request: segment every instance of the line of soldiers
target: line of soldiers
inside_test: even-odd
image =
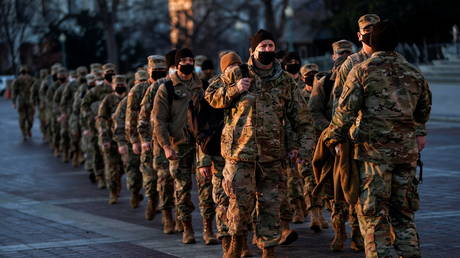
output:
[[[131,206],[136,209],[143,198],[142,188],[147,199],[145,218],[151,221],[160,210],[164,234],[182,232],[182,243],[195,244],[191,215],[195,208],[191,200],[192,176],[194,171],[198,188],[200,213],[203,219],[203,241],[207,245],[222,243],[223,257],[247,257],[252,255],[247,245],[248,234],[252,234],[252,243],[262,250],[262,257],[274,257],[276,245],[288,245],[297,240],[297,232],[289,228],[289,223],[303,223],[306,216],[310,214],[310,228],[316,233],[329,226],[323,215],[323,208],[330,210],[334,237],[330,247],[334,251],[343,251],[346,236],[345,223],[348,218],[351,228],[351,248],[356,251],[366,250],[366,257],[390,257],[393,246],[400,257],[420,257],[419,239],[415,228],[414,213],[418,208],[417,180],[415,176],[416,155],[424,148],[426,131],[424,127],[430,113],[431,95],[424,77],[395,51],[397,39],[395,26],[373,14],[366,14],[358,20],[361,50],[353,55],[353,44],[345,39],[332,43],[334,65],[330,71],[320,72],[316,64],[302,64],[298,53],[291,52],[278,59],[276,40],[270,32],[261,29],[251,37],[250,57],[246,65],[234,51],[222,51],[219,56],[221,74],[215,75],[212,62],[201,56],[195,57],[190,49],[172,50],[164,56],[152,55],[147,58],[147,68],[138,70],[129,84],[113,64],[92,64],[89,73],[84,66],[70,73],[60,64],[52,65],[50,76],[45,69],[40,71],[40,79],[33,79],[25,66],[12,88],[14,105],[18,104],[20,125],[25,140],[30,139],[35,105],[39,108],[40,128],[44,138],[57,156],[78,166],[83,163],[91,181],[109,192],[109,204],[117,203],[121,189],[121,176],[126,173]],[[348,198],[337,198],[335,189],[342,187],[335,179],[325,186],[332,194],[318,194],[318,187],[324,187],[321,174],[328,163],[318,158],[321,152],[330,152],[333,163],[352,159],[358,182],[355,201],[349,201],[350,192],[340,192]],[[353,142],[352,155],[345,155],[343,150],[347,141]],[[217,236],[213,233],[213,220],[216,220]],[[340,175],[334,166],[333,175]]]

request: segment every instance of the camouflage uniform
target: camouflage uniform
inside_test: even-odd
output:
[[[14,105],[17,105],[17,109],[19,114],[19,123],[24,139],[31,137],[31,131],[33,126],[34,114],[35,111],[33,102],[31,102],[32,89],[35,79],[26,73],[18,76],[18,78],[13,82],[11,87],[12,99]],[[21,72],[27,72],[27,67],[21,67]]]
[[[235,84],[241,76],[238,69],[231,70],[230,83],[221,84],[213,81],[206,91],[205,97],[213,108],[230,108],[226,117],[222,137],[221,152],[226,161],[223,173],[224,179],[223,186],[229,198],[229,204],[227,215],[230,236],[244,235],[248,230],[248,224],[252,222],[251,214],[256,203],[256,234],[259,246],[264,249],[277,245],[280,234],[279,226],[280,220],[280,198],[279,187],[282,180],[281,176],[284,169],[283,162],[286,156],[286,149],[290,150],[301,146],[301,152],[303,159],[307,152],[304,148],[311,148],[311,135],[307,113],[306,106],[301,104],[296,93],[296,84],[292,76],[282,70],[280,64],[275,62],[273,68],[267,71],[260,70],[253,66],[251,57],[249,62],[250,76],[253,80],[251,87],[247,92],[240,94]],[[284,122],[288,118],[299,139],[291,139],[285,136],[285,127]]]
[[[46,130],[45,139],[49,144],[51,148],[52,145],[52,125],[53,117],[51,116],[52,104],[52,95],[49,96],[50,92],[55,90],[55,84],[57,81],[57,73],[61,66],[60,64],[54,64],[51,68],[51,75],[47,79],[43,81],[40,87],[39,96],[42,101],[45,112],[46,126]]]
[[[47,79],[48,75],[48,70],[46,69],[41,69],[40,72],[40,78],[36,80],[35,81],[32,87],[31,102],[33,105],[38,107],[39,113],[40,126],[40,130],[46,142],[47,137],[46,136],[47,131],[46,124],[46,112],[45,108],[44,99],[40,93],[40,89],[43,82]]]
[[[65,84],[68,83],[67,81],[63,82],[59,80],[54,83],[53,87],[49,88],[47,94],[47,100],[49,101],[48,108],[48,116],[50,117],[51,135],[51,145],[54,151],[54,156],[59,156],[61,151],[60,146],[61,139],[60,128],[61,130],[60,115],[60,100]],[[68,74],[67,70],[65,68],[61,67],[58,72],[58,78],[67,78]]]
[[[416,142],[417,128],[427,122],[431,108],[431,94],[427,83],[418,70],[411,65],[397,53],[380,51],[373,53],[370,58],[352,69],[345,84],[330,126],[330,131],[326,136],[326,144],[331,146],[340,141],[349,134],[355,144],[354,158],[359,161],[360,179],[361,183],[359,201],[357,207],[360,227],[365,240],[366,257],[391,257],[390,227],[392,227],[396,236],[394,246],[399,256],[406,257],[420,257],[419,239],[414,222],[414,212],[418,210],[419,200],[415,175],[415,170],[418,151]]]

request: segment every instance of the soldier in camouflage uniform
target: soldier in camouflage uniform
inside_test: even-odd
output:
[[[141,106],[138,117],[137,130],[142,145],[142,149],[146,152],[153,150],[153,167],[157,175],[157,192],[159,196],[159,204],[158,208],[162,213],[162,218],[163,232],[166,234],[172,234],[175,230],[175,224],[172,218],[172,210],[174,206],[174,183],[171,175],[169,171],[169,162],[166,158],[163,150],[159,145],[153,132],[154,124],[151,114],[152,112],[154,99],[160,85],[167,81],[169,77],[163,68],[159,57],[157,61],[150,65],[160,64],[159,68],[151,69],[149,80],[150,85],[145,92],[141,102]],[[175,65],[175,55],[176,51],[174,49],[165,55],[166,70]],[[155,181],[144,174],[144,191],[149,192],[150,185]],[[176,226],[182,224],[177,222]]]
[[[52,119],[51,113],[52,107],[52,101],[48,98],[48,94],[50,90],[55,90],[54,85],[58,79],[57,74],[61,66],[59,63],[55,63],[51,68],[51,73],[46,80],[43,81],[40,87],[39,96],[43,103],[45,112],[46,126],[46,130],[45,139],[48,143],[52,149],[52,125],[51,127]]]
[[[248,231],[248,224],[252,222],[251,212],[256,208],[256,228],[257,244],[263,251],[262,257],[274,257],[274,248],[278,243],[280,236],[280,195],[279,190],[282,172],[285,168],[286,151],[288,148],[293,159],[306,158],[307,151],[303,148],[311,148],[311,135],[307,113],[306,106],[301,103],[296,93],[297,85],[292,76],[282,70],[280,65],[275,59],[275,41],[272,34],[260,29],[251,39],[251,56],[249,62],[249,78],[242,78],[239,68],[230,71],[230,83],[222,84],[211,84],[206,91],[205,97],[212,107],[229,109],[222,134],[221,147],[221,152],[226,161],[223,172],[224,178],[223,186],[229,198],[229,207],[227,213],[229,232],[232,237],[231,246],[225,257],[239,257],[243,246],[244,236]],[[296,140],[286,136],[284,120],[289,120],[292,129],[296,134]]]
[[[157,180],[157,175],[153,168],[153,150],[151,146],[152,141],[148,142],[141,142],[138,130],[138,125],[139,113],[141,109],[141,103],[149,86],[155,82],[158,78],[157,76],[165,77],[166,73],[166,68],[165,57],[157,55],[152,55],[147,58],[148,63],[148,67],[147,71],[138,71],[135,75],[135,85],[128,94],[126,120],[126,134],[132,146],[132,150],[136,155],[140,155],[140,170],[142,174],[143,184],[144,191],[148,199],[144,215],[147,220],[152,220],[155,216],[158,203]],[[151,129],[147,136],[144,132],[144,137],[151,138]],[[150,117],[150,110],[148,114]],[[149,126],[149,120],[147,124]]]
[[[50,119],[51,133],[51,145],[54,152],[54,157],[59,157],[61,154],[60,144],[61,138],[60,130],[61,126],[59,109],[60,101],[60,97],[62,96],[62,92],[64,88],[64,85],[68,83],[68,72],[66,68],[60,67],[57,74],[57,80],[52,87],[48,89],[47,96],[47,101],[49,101],[48,114]]]
[[[369,59],[353,67],[345,83],[325,139],[326,144],[331,150],[347,137],[351,137],[354,144],[354,157],[358,163],[361,184],[357,209],[360,228],[364,237],[366,257],[392,257],[391,246],[395,248],[399,257],[421,257],[419,240],[413,214],[419,209],[419,197],[417,192],[416,165],[418,153],[424,148],[425,136],[418,135],[418,128],[423,127],[429,118],[431,107],[431,93],[428,85],[419,71],[394,51],[398,42],[396,28],[390,22],[381,22],[374,25],[369,44],[372,54]],[[391,227],[395,235],[394,243],[391,242]]]
[[[38,107],[39,112],[40,128],[44,141],[46,141],[46,137],[45,136],[47,132],[46,125],[46,113],[44,99],[41,98],[40,93],[40,89],[43,82],[43,81],[47,79],[48,75],[48,69],[41,69],[40,72],[40,78],[36,79],[32,87],[31,102],[32,104],[33,102],[34,107]]]
[[[97,130],[95,122],[95,118],[99,109],[100,103],[105,96],[113,92],[111,84],[112,82],[112,78],[115,74],[116,68],[114,64],[108,63],[103,66],[104,81],[97,81],[96,86],[88,91],[85,95],[81,103],[81,127],[84,128],[83,135],[90,138],[88,146],[94,153],[93,170],[95,174],[98,185],[98,188],[102,189],[106,187],[104,172],[104,163],[100,148],[98,143]]]
[[[11,91],[13,106],[15,109],[17,108],[19,115],[19,123],[21,131],[23,136],[23,140],[26,141],[32,137],[31,131],[33,126],[34,116],[34,105],[32,101],[31,102],[32,89],[35,79],[29,75],[29,69],[25,66],[20,66],[20,74],[17,79],[13,82],[11,87]]]
[[[154,101],[154,105],[152,111],[152,116],[154,128],[154,134],[159,144],[163,149],[167,158],[170,160],[170,173],[174,180],[174,184],[176,211],[184,229],[182,242],[185,244],[195,243],[191,217],[194,207],[191,198],[192,181],[191,177],[195,151],[195,147],[187,130],[186,119],[188,104],[194,94],[198,94],[202,93],[202,82],[194,72],[194,57],[192,51],[186,48],[176,51],[175,63],[179,70],[175,74],[171,75],[169,80],[160,86]]]

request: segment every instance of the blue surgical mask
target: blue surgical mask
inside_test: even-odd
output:
[[[195,66],[194,69],[195,67],[195,73],[200,73],[202,70],[203,69],[199,66]]]

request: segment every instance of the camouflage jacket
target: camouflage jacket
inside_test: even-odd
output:
[[[145,92],[141,102],[137,125],[137,129],[140,139],[141,143],[151,143],[153,139],[152,140],[153,128],[153,120],[151,116],[152,111],[155,97],[157,92],[160,85],[169,80],[169,77],[165,77],[160,79],[149,86]]]
[[[112,129],[113,137],[114,141],[119,145],[117,146],[127,146],[129,142],[128,141],[126,131],[126,121],[128,100],[129,96],[128,97],[124,97],[118,104],[114,114],[112,116],[113,125]]]
[[[82,129],[87,129],[81,127],[82,119],[80,108],[81,106],[82,100],[86,94],[88,90],[88,86],[85,82],[78,87],[78,88],[74,94],[72,102],[72,109],[69,120],[69,127],[72,133],[74,134],[78,134]]]
[[[96,119],[96,127],[98,131],[99,141],[102,144],[106,143],[110,143],[114,140],[113,135],[113,128],[114,122],[113,124],[112,116],[115,112],[116,108],[123,97],[113,92],[110,94],[106,95],[100,104],[99,107]]]
[[[36,79],[32,86],[30,98],[30,103],[31,103],[35,106],[40,106],[38,107],[43,108],[43,105],[41,104],[40,97],[40,89],[44,78],[39,78],[41,79]]]
[[[81,122],[81,128],[94,129],[95,127],[95,120],[97,113],[99,109],[99,105],[103,98],[107,95],[113,93],[112,87],[108,84],[104,83],[103,85],[96,86],[88,91],[85,95],[81,103],[80,112],[80,116],[82,117]]]
[[[27,74],[23,75],[19,75],[17,79],[12,83],[11,88],[11,94],[13,103],[17,103],[19,107],[20,106],[23,105],[34,104],[29,100],[31,99],[32,89],[35,79],[31,76]]]
[[[138,133],[137,126],[138,122],[139,112],[141,108],[141,102],[146,91],[149,86],[147,82],[141,83],[136,85],[130,90],[127,98],[126,119],[126,126],[125,128],[126,132],[126,136],[132,144],[140,143],[139,135]]]
[[[56,90],[53,97],[53,102],[52,107],[53,105],[53,110],[52,114],[57,118],[62,114],[64,107],[61,106],[61,98],[63,93],[65,89],[69,83],[68,82],[63,84],[59,83],[60,85]]]
[[[75,92],[78,90],[80,84],[79,84],[78,80],[76,80],[66,84],[63,90],[60,102],[61,111],[69,116],[72,112],[73,108],[73,101]]]
[[[206,90],[205,97],[213,108],[228,108],[221,140],[221,152],[224,159],[251,162],[268,162],[286,159],[286,150],[301,147],[300,153],[306,158],[311,147],[312,129],[309,125],[308,112],[299,97],[297,85],[293,77],[281,69],[280,63],[275,63],[273,69],[265,72],[265,76],[261,78],[259,69],[254,67],[250,58],[249,64],[250,76],[253,79],[249,91],[240,94],[236,85],[241,76],[239,68],[235,67],[230,71],[229,80],[219,77],[211,80],[210,85]],[[287,119],[297,138],[292,140],[289,132],[285,132]]]
[[[43,80],[40,86],[39,94],[40,104],[40,108],[42,108],[46,109],[49,104],[49,103],[47,100],[47,96],[49,88],[51,88],[54,83],[53,81],[52,83],[52,76],[50,75],[45,79]]]
[[[202,82],[195,73],[190,81],[182,81],[177,74],[170,75],[170,79],[174,88],[174,96],[172,98],[172,103],[169,103],[169,98],[165,83],[161,84],[155,97],[151,117],[153,120],[154,132],[156,139],[161,147],[168,145],[175,146],[185,144],[191,144],[192,140],[187,128],[187,112],[189,104],[193,94],[203,94]]]
[[[326,137],[326,141],[330,146],[334,141],[339,142],[349,134],[355,145],[355,158],[362,160],[374,162],[409,163],[417,160],[418,152],[416,141],[416,127],[420,124],[425,124],[429,118],[431,107],[431,94],[428,84],[419,71],[411,65],[402,57],[395,52],[376,52],[366,61],[353,68],[346,82]]]

